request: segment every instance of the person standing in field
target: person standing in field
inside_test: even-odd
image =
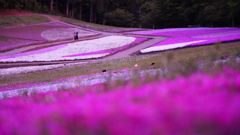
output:
[[[74,35],[74,39],[75,41],[78,40],[78,32],[75,32]]]

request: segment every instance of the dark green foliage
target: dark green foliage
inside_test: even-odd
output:
[[[129,27],[133,27],[134,21],[134,15],[127,11],[122,9],[116,9],[116,10],[112,12],[106,13],[104,17],[105,17],[107,24],[115,26]]]
[[[184,27],[209,26],[220,27],[233,26],[240,26],[240,18],[238,17],[240,13],[240,0],[227,0],[229,1],[221,0],[216,1],[212,0],[205,1],[199,0],[120,0],[122,1],[116,0],[16,0],[0,0],[0,9],[16,9],[29,10],[37,12],[42,12],[46,13],[49,12],[53,14],[62,15],[73,18],[94,23],[105,24],[124,27],[133,27],[156,28],[180,27]]]
[[[43,2],[45,1],[49,1],[47,0],[43,0],[40,2],[37,1],[39,0],[0,0],[0,9],[13,9],[24,10],[28,10],[37,12],[46,13],[48,12],[47,2]]]

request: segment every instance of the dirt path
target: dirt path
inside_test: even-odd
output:
[[[115,54],[102,58],[91,60],[84,60],[64,61],[44,62],[14,62],[4,63],[0,63],[0,68],[18,67],[23,66],[43,65],[59,64],[76,63],[84,61],[85,62],[94,62],[103,61],[121,58],[126,57],[130,57],[131,55],[132,54],[137,52],[143,49],[153,45],[162,41],[167,38],[165,37],[152,36],[134,35],[130,35],[126,33],[113,33],[98,31],[81,27],[82,26],[78,26],[63,22],[59,20],[58,19],[48,15],[41,15],[47,17],[48,17],[51,22],[58,22],[72,27],[81,29],[97,33],[98,35],[91,37],[86,37],[79,40],[89,40],[104,37],[104,36],[119,35],[134,37],[138,37],[149,38],[149,40],[139,44],[126,50],[121,51]],[[55,42],[38,44],[38,45],[24,47],[12,50],[7,52],[1,53],[0,52],[0,56],[3,56],[15,54],[25,52],[25,51],[33,49],[37,47],[43,47],[56,45],[68,43],[73,42],[72,38],[71,40],[59,41]]]
[[[146,41],[135,46],[128,49],[124,50],[112,55],[101,59],[95,60],[92,61],[103,61],[108,60],[117,59],[125,57],[131,57],[132,55],[133,54],[140,51],[141,50],[153,45],[154,45],[166,39],[166,37],[157,37],[149,36],[133,35],[127,35],[125,36],[139,37],[148,38],[150,39]]]

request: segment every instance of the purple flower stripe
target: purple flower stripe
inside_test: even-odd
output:
[[[217,33],[229,31],[239,30],[240,29],[232,28],[214,28],[210,29],[199,29],[189,30],[179,31],[163,32],[159,31],[161,32],[154,33],[151,35],[162,36],[168,36],[172,37],[185,36],[190,37],[198,35],[202,35],[212,33]]]
[[[135,34],[146,35],[163,36],[167,36],[171,37],[178,36],[191,36],[207,34],[211,33],[226,32],[224,31],[240,30],[237,28],[172,28],[170,29],[161,29],[155,30],[143,31],[131,32],[129,33]]]
[[[17,39],[11,38],[13,39],[8,39],[5,41],[0,41],[0,51],[2,51],[15,48],[20,47],[24,45],[38,43],[39,41],[26,40],[22,39]]]
[[[181,28],[177,29],[175,28],[173,29],[153,30],[149,31],[131,32],[134,34],[152,35],[155,36],[165,36],[169,37],[169,38],[157,44],[156,44],[149,48],[143,50],[140,52],[146,53],[144,52],[159,51],[164,50],[171,49],[188,46],[199,45],[214,44],[212,43],[220,42],[231,41],[240,39],[240,29],[238,28]],[[169,46],[167,45],[171,45],[171,47]]]

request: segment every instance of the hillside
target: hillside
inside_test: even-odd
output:
[[[240,58],[240,28],[214,28],[210,27],[188,28],[172,28],[151,30],[147,29],[123,28],[92,24],[77,20],[43,14],[30,14],[22,12],[23,14],[10,13],[0,17],[6,19],[1,23],[0,34],[0,107],[0,135],[21,134],[28,135],[55,134],[72,135],[76,134],[117,135],[186,134],[239,134],[239,110],[240,101],[239,94]],[[79,40],[73,39],[73,32],[79,32]]]

